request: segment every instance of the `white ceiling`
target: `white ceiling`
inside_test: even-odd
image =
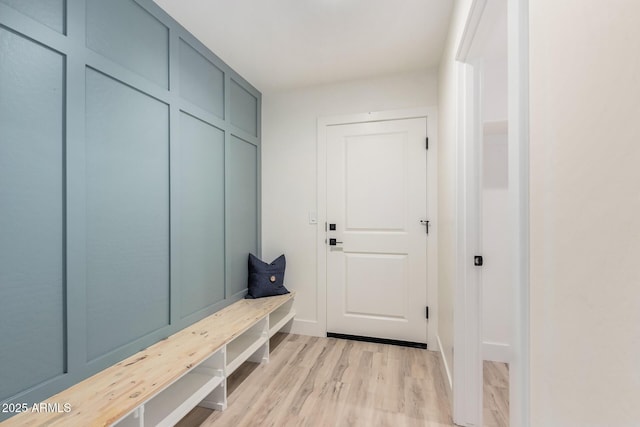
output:
[[[270,92],[292,88],[431,68],[438,65],[446,37],[453,0],[154,0],[158,4],[217,55],[261,91]]]

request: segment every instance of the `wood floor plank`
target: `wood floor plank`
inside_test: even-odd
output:
[[[509,423],[509,397],[508,380],[509,376],[507,364],[497,362],[483,361],[483,421],[485,427],[508,427]]]
[[[228,380],[228,408],[224,413],[197,407],[177,425],[181,427],[211,426],[254,427],[283,427],[294,426],[323,427],[385,427],[449,427],[453,426],[449,401],[439,353],[419,349],[337,339],[312,337],[289,334],[276,334],[271,341],[270,363],[262,365],[244,363]],[[484,366],[489,385],[485,385],[485,401],[491,405],[485,412],[485,426],[503,427],[508,419],[508,371],[507,366]]]

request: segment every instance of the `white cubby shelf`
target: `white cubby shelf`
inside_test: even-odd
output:
[[[239,366],[248,361],[259,363],[269,363],[269,339],[291,321],[295,315],[293,304],[293,293],[285,296],[271,297],[280,299],[269,309],[262,308],[254,321],[248,322],[244,320],[255,306],[262,306],[265,302],[250,302],[253,300],[241,300],[219,313],[212,315],[217,317],[216,322],[232,326],[238,316],[243,316],[244,331],[238,334],[232,327],[226,327],[229,337],[208,356],[185,373],[136,407],[112,425],[119,427],[173,426],[195,407],[200,406],[216,410],[225,410],[227,405],[226,384],[227,379]],[[185,334],[184,339],[188,339],[189,335]]]
[[[277,309],[269,314],[269,338],[279,331],[288,323],[295,317],[295,311],[293,307],[293,299],[290,299]]]

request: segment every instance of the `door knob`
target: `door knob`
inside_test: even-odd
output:
[[[330,238],[329,241],[329,245],[332,246],[336,246],[338,244],[343,244],[343,242],[341,241],[336,241],[338,240],[334,238]]]

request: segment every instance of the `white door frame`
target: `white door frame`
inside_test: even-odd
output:
[[[317,218],[318,222],[316,243],[317,263],[317,302],[318,335],[326,335],[327,329],[327,277],[326,240],[325,223],[327,222],[326,203],[327,188],[326,184],[327,174],[326,148],[327,142],[327,127],[338,125],[417,118],[426,118],[427,124],[427,135],[429,139],[429,148],[427,158],[427,217],[432,223],[427,241],[427,299],[430,306],[429,320],[427,324],[427,346],[429,350],[438,351],[437,342],[437,305],[438,293],[437,280],[438,276],[437,267],[437,139],[438,132],[437,123],[437,109],[426,107],[413,109],[384,111],[345,115],[319,117],[317,124]]]
[[[477,202],[481,189],[469,176],[480,170],[482,133],[476,114],[481,95],[478,85],[481,72],[480,64],[470,64],[467,57],[484,10],[487,0],[473,0],[457,52],[456,65],[458,96],[458,123],[456,147],[456,274],[454,298],[454,380],[453,401],[454,421],[461,425],[482,426],[481,290],[478,286],[478,278],[468,270],[473,261],[473,250],[480,250],[480,232],[476,229],[482,216]],[[508,0],[508,97],[509,205],[513,275],[512,322],[510,376],[510,426],[515,427],[526,427],[530,425],[529,406],[529,194],[528,116],[529,106],[528,79],[528,0]],[[469,165],[469,161],[478,163]]]
[[[456,181],[455,271],[454,312],[453,395],[453,419],[456,424],[466,426],[482,426],[482,402],[483,378],[481,345],[482,339],[482,295],[481,268],[473,265],[474,255],[481,255],[481,212],[482,179],[481,174],[482,144],[481,121],[479,115],[481,96],[481,65],[458,62],[456,66],[458,89],[456,155]]]
[[[510,373],[510,426],[515,427],[530,427],[530,353],[529,340],[530,326],[529,309],[530,305],[529,280],[529,153],[529,0],[508,0],[508,126],[508,173],[512,242],[511,248],[514,255],[512,260],[513,272],[512,323]]]

